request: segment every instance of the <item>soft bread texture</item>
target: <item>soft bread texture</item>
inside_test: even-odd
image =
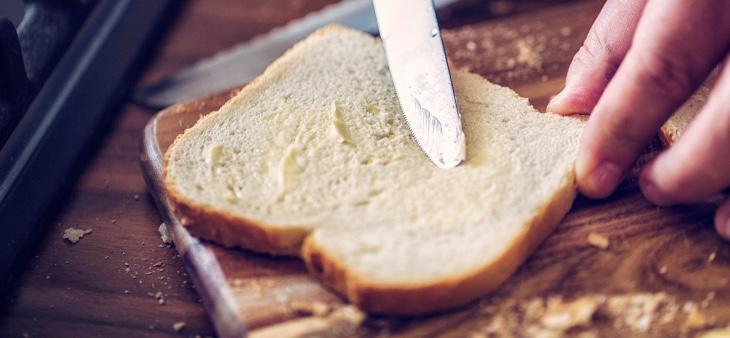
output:
[[[313,274],[368,312],[395,314],[422,314],[462,305],[497,287],[516,269],[567,213],[576,194],[574,163],[583,122],[573,118],[539,113],[510,89],[495,85],[476,75],[456,70],[452,74],[467,140],[467,158],[462,165],[445,171],[432,164],[412,139],[400,111],[380,41],[365,34],[331,25],[300,42],[220,109],[208,115],[176,139],[166,154],[165,185],[179,215],[192,234],[229,246],[278,255],[301,256]]]

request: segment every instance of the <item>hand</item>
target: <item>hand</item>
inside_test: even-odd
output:
[[[594,198],[604,198],[611,194],[666,119],[679,107],[718,64],[729,59],[730,35],[730,3],[726,0],[608,0],[592,27],[584,44],[571,63],[563,91],[551,100],[547,111],[565,114],[592,112],[583,134],[576,169],[579,188],[584,195]],[[717,194],[730,185],[730,63],[726,61],[706,104],[679,141],[644,168],[639,181],[642,192],[652,202],[659,205],[698,202]],[[722,237],[730,240],[730,199],[717,210],[714,226]]]

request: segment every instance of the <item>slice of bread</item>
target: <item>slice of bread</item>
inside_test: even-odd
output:
[[[179,136],[166,153],[165,184],[179,216],[192,234],[223,244],[278,255],[300,255],[314,275],[368,312],[395,314],[421,314],[462,305],[495,288],[516,269],[567,213],[575,196],[574,163],[583,122],[573,118],[540,113],[510,89],[495,85],[476,75],[455,70],[453,79],[467,139],[467,159],[460,166],[445,171],[432,164],[414,142],[401,114],[380,42],[369,35],[331,25],[300,42],[230,101]]]

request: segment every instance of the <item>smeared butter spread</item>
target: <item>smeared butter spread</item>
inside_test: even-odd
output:
[[[228,202],[230,203],[234,203],[238,202],[238,197],[237,197],[233,188],[234,187],[228,186],[227,189],[223,195],[224,199]]]
[[[206,158],[206,164],[208,165],[211,175],[215,173],[221,162],[221,158],[223,153],[224,147],[222,144],[213,144],[208,150]]]
[[[351,138],[347,130],[341,114],[340,108],[333,102],[331,106],[331,115],[332,123],[331,134],[341,143],[345,143],[353,145],[354,143]]]
[[[277,175],[278,187],[275,196],[274,201],[281,201],[283,198],[286,189],[286,185],[289,178],[293,175],[295,163],[294,163],[297,152],[294,144],[290,144],[286,149],[277,166]]]

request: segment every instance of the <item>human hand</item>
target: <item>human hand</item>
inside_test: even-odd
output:
[[[582,137],[576,169],[579,188],[584,195],[594,198],[604,198],[611,194],[663,123],[691,94],[716,65],[727,59],[730,45],[730,3],[726,0],[608,0],[592,27],[585,42],[571,63],[563,91],[550,101],[547,111],[565,114],[591,112],[590,117]],[[730,185],[730,62],[725,62],[707,102],[680,140],[661,154],[643,169],[639,182],[643,194],[652,202],[659,205],[698,202],[717,194]],[[730,240],[730,199],[719,207],[715,217],[715,227],[721,236]]]

